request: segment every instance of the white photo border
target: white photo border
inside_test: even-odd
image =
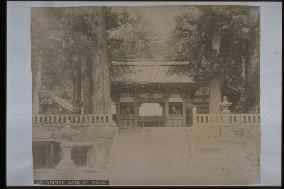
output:
[[[132,2],[70,2],[66,1],[32,2],[23,2],[9,1],[7,4],[7,134],[7,160],[6,164],[7,168],[7,186],[34,186],[33,182],[32,157],[32,94],[31,54],[30,33],[30,7],[59,7],[82,6],[98,6],[102,5],[113,6],[134,6],[181,5],[239,5],[260,6],[261,16],[261,37],[260,68],[260,93],[261,98],[260,102],[261,114],[261,177],[261,186],[276,186],[281,185],[281,109],[282,103],[281,99],[282,93],[282,6],[281,2]]]

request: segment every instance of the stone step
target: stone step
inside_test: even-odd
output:
[[[187,169],[190,161],[190,150],[189,143],[187,139],[188,137],[186,133],[187,131],[186,129],[178,128],[179,129],[165,128],[161,129],[157,128],[137,128],[134,134],[135,129],[129,130],[125,132],[125,129],[121,129],[124,133],[118,135],[114,142],[116,146],[112,148],[111,163],[113,165],[110,165],[111,169],[119,170],[124,171],[125,167],[133,167],[136,169],[164,169],[165,167],[168,169],[182,169],[184,165]]]
[[[143,128],[135,127],[128,127],[130,128],[126,127],[121,128],[123,127],[119,128],[119,133],[137,133],[141,131],[142,129]]]

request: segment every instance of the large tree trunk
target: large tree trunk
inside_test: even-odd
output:
[[[96,23],[93,27],[96,37],[95,43],[95,47],[93,51],[92,67],[93,89],[93,113],[98,114],[107,114],[111,116],[110,83],[109,72],[110,62],[109,58],[107,54],[107,34],[105,20],[104,11],[105,13],[105,8],[99,6],[96,10]]]
[[[89,51],[87,51],[82,53],[81,61],[82,67],[82,76],[83,94],[83,113],[86,114],[91,114],[93,109],[92,110],[93,105],[92,100],[92,92],[93,94],[92,87],[92,66],[91,64],[92,60],[91,55]]]
[[[260,95],[260,79],[259,75],[260,67],[259,69],[260,63],[259,64],[260,60],[259,54],[260,50],[260,45],[259,31],[258,27],[256,27],[255,36],[254,40],[250,40],[249,47],[250,47],[249,54],[249,61],[248,61],[246,69],[247,69],[246,74],[246,86],[247,96],[245,106],[246,111],[252,113],[259,113],[260,109],[259,107]],[[258,20],[258,24],[259,26],[259,22]]]
[[[253,26],[254,27],[250,27],[250,32],[251,32],[246,44],[248,48],[244,53],[248,58],[246,59],[245,66],[245,93],[244,97],[245,97],[243,109],[243,111],[250,113],[259,113],[260,88],[259,68],[259,64],[260,60],[259,61],[260,39],[260,30],[259,25],[260,27],[259,12],[259,8],[255,8],[257,9],[251,9],[252,13],[249,14],[250,18],[249,19],[249,24]],[[256,14],[255,10],[259,13],[256,16],[255,12]]]
[[[218,113],[220,112],[220,108],[219,105],[221,101],[221,74],[216,74],[210,79],[209,88],[210,92],[209,103],[209,112],[212,113]],[[216,57],[220,56],[222,57],[221,38],[221,32],[220,27],[218,24],[217,20],[215,20],[215,28],[213,32],[214,32],[212,37],[211,46],[214,51]]]
[[[31,61],[32,79],[32,113],[34,114],[38,114],[40,110],[40,94],[42,82],[41,74],[42,70],[42,50],[40,47],[40,39],[37,37],[40,35],[41,29],[38,25],[39,21],[37,20],[41,16],[39,16],[37,11],[33,10],[31,13],[31,20],[32,18],[31,25],[31,57],[32,63]]]
[[[73,71],[73,75],[72,79],[73,85],[73,102],[74,100],[73,108],[73,112],[77,114],[81,113],[81,64],[79,60],[79,56],[77,53],[72,57]]]
[[[257,47],[258,48],[254,49],[251,55],[249,65],[247,66],[246,77],[246,86],[247,96],[245,105],[245,109],[247,112],[254,113],[258,113],[259,111],[259,93],[260,89],[259,76],[259,48]]]
[[[220,112],[220,108],[219,105],[221,101],[221,74],[218,74],[211,78],[209,86],[210,90],[209,105],[209,112],[212,113],[218,113]]]
[[[40,55],[33,57],[32,66],[32,113],[34,114],[38,114],[40,110],[40,98],[41,80],[41,74],[42,58]]]

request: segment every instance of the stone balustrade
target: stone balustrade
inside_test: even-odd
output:
[[[216,124],[220,125],[243,124],[260,124],[260,115],[258,114],[196,114],[193,118],[193,125],[212,125]]]
[[[97,126],[99,127],[108,125],[110,121],[109,115],[105,114],[99,114],[101,115],[95,114],[88,114],[76,115],[72,114],[52,115],[42,115],[38,114],[32,116],[32,123],[35,125],[40,124],[38,125],[45,126],[62,126],[67,123],[71,124],[73,126]]]
[[[193,110],[193,126],[204,125],[204,126],[209,125],[233,125],[240,124],[259,125],[260,123],[260,114],[230,114],[232,113],[224,114],[197,114],[195,110]]]

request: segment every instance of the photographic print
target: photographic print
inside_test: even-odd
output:
[[[96,6],[74,7],[31,7],[32,117],[32,138],[33,176],[35,181],[53,180],[53,184],[61,180],[102,182],[111,185],[233,185],[256,184],[260,183],[260,73],[259,69],[260,57],[260,9],[256,6],[216,5],[170,5],[166,6]]]

